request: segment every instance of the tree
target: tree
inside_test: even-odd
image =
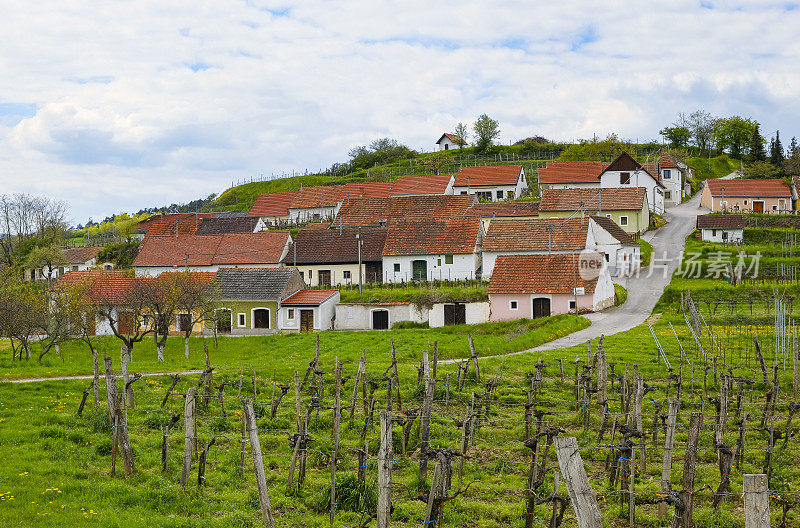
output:
[[[460,153],[467,141],[469,131],[468,127],[465,123],[459,122],[456,126],[454,130],[455,135],[461,140],[459,143],[459,149]]]
[[[788,153],[788,157],[792,157],[799,152],[798,147],[798,143],[796,137],[792,137],[789,148]]]
[[[175,272],[178,296],[177,305],[184,311],[180,329],[184,334],[185,357],[189,358],[189,339],[195,325],[213,318],[215,309],[218,303],[219,295],[218,284],[212,274],[187,271]]]
[[[61,290],[68,290],[67,295],[71,296],[72,300],[70,304],[71,310],[69,319],[72,335],[83,342],[88,346],[93,358],[93,387],[95,408],[99,406],[99,355],[94,343],[98,313],[90,301],[89,293],[92,287],[92,278],[87,278],[81,282],[70,286],[62,286],[57,283],[55,287]]]
[[[12,361],[17,358],[21,360],[24,352],[26,361],[30,359],[31,353],[31,342],[38,331],[38,321],[41,316],[42,303],[40,299],[41,289],[33,283],[22,283],[16,274],[1,278],[0,283],[0,335],[9,338],[12,351]]]
[[[148,295],[149,287],[148,282],[153,279],[128,277],[124,279],[115,279],[113,286],[107,278],[101,276],[96,279],[90,294],[93,310],[102,318],[106,320],[113,334],[123,343],[126,355],[130,358],[135,343],[140,342],[148,334],[152,333],[152,329],[142,324],[144,315],[148,315]]]
[[[765,161],[755,161],[744,166],[744,177],[748,179],[772,179],[780,177],[780,170],[769,162]]]
[[[12,195],[4,194],[0,195],[0,256],[5,264],[9,267],[14,265],[21,245],[27,241],[34,238],[57,240],[61,238],[66,228],[67,206],[65,202],[22,193]]]
[[[678,148],[685,147],[688,143],[692,135],[690,130],[684,126],[674,126],[672,127],[665,127],[659,132],[670,144],[671,148]]]
[[[58,353],[61,344],[72,339],[73,335],[71,325],[71,320],[75,312],[73,306],[77,302],[71,290],[56,291],[51,289],[37,296],[39,316],[36,320],[39,337],[39,343],[41,348],[38,358],[40,363],[45,355],[55,349]]]
[[[685,126],[691,131],[692,137],[694,143],[702,153],[709,154],[714,140],[715,120],[710,113],[700,110],[696,110],[687,117]]]
[[[157,277],[144,282],[141,287],[141,294],[143,298],[145,315],[151,322],[149,325],[152,332],[157,351],[157,360],[164,362],[164,350],[169,334],[170,327],[176,313],[178,295],[177,286],[173,280],[175,273],[163,273]]]
[[[770,162],[777,167],[782,167],[785,156],[783,147],[780,139],[779,130],[778,130],[774,139],[772,139],[770,147]]]
[[[783,167],[786,176],[791,177],[800,177],[800,150],[795,149],[795,154],[788,157],[784,160]]]
[[[758,123],[756,122],[751,134],[748,146],[749,159],[752,161],[766,161],[766,153],[764,147],[765,141],[764,137],[760,133],[760,128]]]
[[[486,151],[493,143],[493,141],[500,135],[499,124],[496,120],[492,119],[486,114],[482,114],[474,123],[473,128],[477,140],[475,145],[477,151],[482,152]]]
[[[733,158],[741,158],[745,148],[752,139],[756,123],[750,119],[737,116],[718,120],[714,132],[714,138],[718,148],[729,153]]]
[[[351,149],[349,153],[351,170],[366,169],[370,168],[376,165],[389,163],[405,159],[415,158],[418,154],[404,145],[399,144],[396,140],[389,138],[381,138],[373,141],[367,146],[358,146]]]
[[[44,270],[45,278],[50,282],[54,279],[53,272],[57,269],[67,264],[67,261],[60,247],[52,245],[34,248],[28,255],[25,266],[37,270]]]
[[[576,144],[568,145],[560,154],[558,161],[587,161],[592,160],[603,161],[601,160],[609,161],[614,159],[624,151],[635,157],[635,149],[631,144],[620,141],[615,134],[611,134],[601,141],[595,136],[590,140],[583,140]]]
[[[454,157],[447,151],[438,151],[419,159],[418,163],[428,168],[432,172],[438,175],[443,170],[454,163]]]

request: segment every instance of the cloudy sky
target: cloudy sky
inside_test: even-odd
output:
[[[766,136],[779,129],[785,138],[800,134],[800,7],[794,3],[690,1],[651,2],[405,2],[305,0],[297,5],[268,1],[138,0],[134,2],[43,2],[5,2],[0,45],[0,192],[31,192],[68,200],[74,222],[221,193],[235,179],[288,170],[317,170],[346,159],[349,148],[388,135],[416,149],[432,149],[440,134],[485,112],[500,122],[503,143],[536,134],[561,141],[615,132],[626,139],[651,139],[680,112],[703,108],[718,116],[738,114],[758,119]]]

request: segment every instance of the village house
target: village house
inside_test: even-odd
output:
[[[552,254],[548,255],[506,255],[498,257],[488,291],[491,308],[490,321],[504,321],[522,318],[536,318],[559,314],[598,311],[614,305],[615,294],[612,281],[601,255]]]
[[[484,166],[462,167],[457,174],[453,188],[454,194],[469,195],[475,194],[479,199],[491,201],[513,200],[521,197],[528,192],[528,185],[524,171],[521,165],[504,165],[500,166]]]
[[[482,202],[476,203],[466,210],[464,214],[465,217],[476,217],[481,218],[485,232],[493,219],[529,219],[538,217],[539,206],[540,202],[521,202],[513,201],[511,202]]]
[[[726,243],[739,243],[743,241],[743,237],[745,225],[745,220],[742,214],[712,214],[708,215],[697,215],[696,227],[700,231],[702,240],[707,242]]]
[[[538,185],[540,193],[546,189],[566,189],[589,188],[600,188],[599,176],[609,164],[601,161],[569,161],[567,162],[548,162],[546,166],[538,169]]]
[[[388,228],[382,227],[349,228],[337,229],[321,229],[313,227],[301,229],[296,236],[283,260],[284,265],[296,267],[309,286],[337,286],[358,284],[360,279],[365,283],[373,283],[382,281],[382,256]]]
[[[450,133],[444,133],[439,139],[436,143],[440,151],[445,150],[450,150],[454,148],[458,148],[460,146],[468,146],[467,142],[458,136]]]
[[[281,303],[280,314],[280,326],[282,331],[291,332],[308,332],[329,330],[333,329],[336,312],[336,307],[340,298],[339,290],[321,290],[305,289],[297,292],[284,299]]]
[[[216,312],[217,328],[218,333],[244,334],[248,335],[270,333],[281,330],[278,312],[284,300],[307,287],[296,268],[222,268],[216,273],[219,291],[219,307]]]
[[[481,254],[481,246],[483,239],[483,228],[479,218],[456,218],[444,220],[400,220],[390,223],[383,253],[383,282],[399,282],[445,280],[449,281],[462,280],[472,280],[480,277]]]
[[[254,204],[248,212],[248,216],[260,218],[266,225],[280,225],[289,221],[290,217],[289,208],[292,202],[298,194],[297,192],[275,192],[273,193],[263,193],[259,195]]]
[[[782,179],[712,179],[705,182],[701,195],[700,205],[714,212],[739,212],[777,214],[784,214],[792,211],[792,192]]]
[[[381,198],[361,198],[345,200],[330,228],[351,227],[386,226],[389,222],[405,219],[438,219],[463,218],[471,207],[477,203],[475,195],[414,195],[412,196],[396,196]]]
[[[108,263],[97,263],[97,257],[99,253],[103,248],[98,246],[86,247],[68,248],[62,249],[63,258],[63,262],[54,262],[52,269],[45,267],[35,269],[26,267],[23,271],[23,280],[27,281],[51,279],[56,279],[62,276],[68,271],[84,271],[92,269],[101,265],[105,269],[112,269],[114,264]]]
[[[539,218],[567,218],[575,216],[603,216],[611,219],[627,233],[634,235],[641,234],[648,229],[651,218],[646,196],[647,192],[646,188],[618,188],[616,189],[550,189],[543,191],[539,209]]]
[[[491,279],[497,258],[502,255],[529,254],[574,254],[587,251],[603,255],[607,267],[612,276],[629,274],[640,266],[640,248],[637,242],[610,219],[596,216],[581,218],[559,219],[532,219],[516,220],[510,219],[494,220],[486,233],[482,248],[482,279],[487,280]]]
[[[123,334],[129,334],[133,332],[135,323],[141,324],[141,321],[136,322],[128,306],[131,293],[135,287],[136,278],[130,276],[125,272],[114,270],[83,270],[81,271],[68,271],[52,286],[56,290],[81,285],[85,288],[86,301],[97,307],[104,307],[117,326],[119,332]],[[114,335],[111,325],[106,317],[97,314],[89,326],[89,335]]]
[[[265,231],[256,233],[234,233],[219,235],[148,236],[141,243],[139,252],[133,263],[136,276],[156,276],[163,272],[183,269],[195,271],[214,271],[228,267],[278,267],[287,253],[291,240],[289,233],[284,231]]]
[[[664,195],[665,187],[658,178],[646,170],[643,166],[627,153],[623,152],[600,173],[600,187],[604,189],[629,189],[642,188],[646,189],[647,202],[652,213],[660,214],[664,213]]]
[[[344,192],[344,185],[332,185],[330,186],[304,187],[293,197],[288,209],[290,221],[294,223],[301,223],[314,221],[331,220],[335,215],[341,202]]]
[[[662,154],[655,163],[645,163],[643,166],[648,172],[656,176],[664,187],[663,191],[665,206],[668,207],[680,204],[684,197],[691,194],[691,187],[690,182],[693,177],[693,169],[688,165],[679,161],[667,154]]]

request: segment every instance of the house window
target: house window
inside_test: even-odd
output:
[[[437,266],[441,266],[442,264],[441,258],[437,258]]]
[[[745,204],[743,205],[748,205],[748,201],[746,198],[743,203]]]
[[[518,308],[518,301],[514,300],[511,300],[509,303],[509,309],[512,310],[517,310]]]
[[[400,264],[398,263],[394,263],[393,270],[394,268],[394,272],[400,272]]]
[[[610,262],[610,256],[607,252],[604,256],[605,256],[605,260],[606,262]]]
[[[496,190],[496,195],[498,200],[502,200],[503,198],[503,192],[502,190],[498,190],[497,192]]]
[[[299,273],[301,277],[301,279],[304,279],[304,273],[305,272],[301,271]]]
[[[468,194],[467,191],[461,191],[461,195],[466,195]]]
[[[514,191],[507,191],[506,194],[506,198],[509,199],[509,200],[514,198]]]
[[[671,191],[665,191],[664,195],[667,200],[671,199]]]
[[[244,313],[238,313],[238,326],[241,327],[245,327],[246,325],[246,314]]]
[[[449,150],[449,144],[445,143],[444,146],[444,150]]]
[[[72,266],[71,270],[74,271],[78,271],[79,267],[77,265],[73,265],[75,266]]]
[[[288,319],[294,319],[294,314],[295,310],[293,309],[288,309],[288,316],[287,314]]]
[[[344,279],[350,279],[351,277],[351,271],[349,270],[345,270],[344,269],[343,274]]]
[[[453,264],[453,255],[451,254],[449,255],[445,255],[445,264]]]
[[[481,191],[476,193],[479,199],[492,200],[492,195],[491,191]]]
[[[671,173],[670,169],[665,169],[663,172],[663,179],[671,179]]]
[[[574,300],[569,300],[569,310],[575,310],[576,306],[576,301]]]
[[[620,226],[627,226],[628,224],[628,217],[626,216],[620,216]]]
[[[144,315],[142,315],[141,322],[141,326],[145,327],[149,327],[150,316],[146,314]]]
[[[778,206],[777,205],[773,205],[772,208],[773,211],[777,211],[778,210]]]
[[[605,217],[611,219],[612,217],[612,215],[610,214],[606,214]]]
[[[621,172],[620,175],[620,184],[622,185],[626,185],[630,184],[630,173],[628,172]]]
[[[714,229],[712,231],[712,237],[716,237],[717,235],[717,231],[718,230]]]
[[[739,205],[734,205],[733,208],[734,211],[739,211],[740,209]]]

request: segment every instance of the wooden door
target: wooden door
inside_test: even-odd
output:
[[[533,318],[547,317],[550,316],[550,300],[546,298],[535,298],[532,302],[532,314]]]
[[[762,201],[753,201],[753,212],[756,213],[763,213],[764,211],[764,202]]]
[[[321,286],[331,286],[331,270],[318,270],[318,284]]]
[[[376,330],[384,330],[389,328],[389,315],[388,310],[376,310],[372,312],[372,328]]]
[[[270,329],[269,310],[265,309],[257,309],[253,311],[253,318],[254,328],[259,329]]]
[[[444,326],[466,324],[465,309],[465,305],[460,303],[454,304],[444,304]]]
[[[427,261],[423,260],[413,260],[412,263],[412,276],[413,280],[419,280],[423,281],[427,280]]]
[[[300,310],[300,332],[312,332],[314,329],[314,319],[313,310]]]

